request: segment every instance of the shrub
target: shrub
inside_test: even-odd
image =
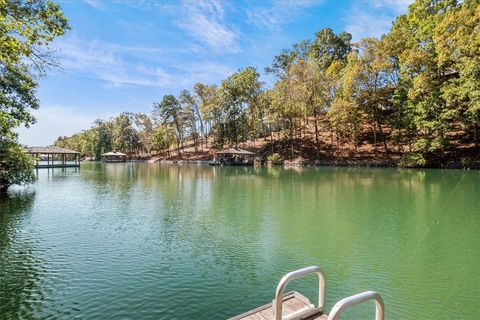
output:
[[[474,159],[473,159],[469,157],[462,157],[460,160],[460,165],[461,163],[462,167],[466,169],[467,168],[471,167],[474,163]]]
[[[423,154],[419,153],[405,153],[402,157],[400,164],[401,167],[407,168],[424,167],[427,163],[426,159],[425,159]]]
[[[32,158],[29,156],[21,146],[14,142],[4,142],[0,141],[0,191],[4,191],[12,184],[21,184],[34,182],[37,178],[34,174],[34,166]]]
[[[267,159],[268,163],[272,165],[283,165],[284,161],[283,157],[279,154],[278,153],[274,153],[274,154],[269,155]]]

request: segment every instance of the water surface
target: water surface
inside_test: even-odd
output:
[[[479,319],[480,312],[480,171],[323,168],[295,169],[186,166],[133,163],[110,164],[84,163],[80,169],[39,170],[39,181],[27,190],[15,188],[0,203],[0,319],[32,318],[71,319],[223,319],[271,301],[278,281],[286,272],[309,265],[320,265],[327,275],[327,309],[343,297],[366,290],[376,290],[384,297],[388,319]],[[316,299],[316,280],[312,277],[292,283],[289,287]],[[353,308],[345,314],[345,319],[373,319],[373,303]]]

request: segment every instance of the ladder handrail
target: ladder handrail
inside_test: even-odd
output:
[[[280,281],[277,287],[276,292],[275,298],[273,302],[273,314],[275,320],[282,320],[282,313],[283,295],[287,284],[291,281],[314,273],[318,275],[319,279],[318,310],[323,312],[325,305],[325,284],[326,282],[324,273],[319,266],[311,266],[305,268],[290,272],[283,277]]]
[[[351,306],[371,300],[375,300],[376,313],[375,314],[375,320],[384,320],[384,305],[383,300],[380,295],[376,292],[372,291],[367,291],[345,298],[337,302],[331,311],[328,317],[328,320],[335,320],[339,319],[342,312],[347,308]]]

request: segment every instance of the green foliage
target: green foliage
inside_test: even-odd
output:
[[[56,61],[50,54],[48,47],[52,40],[64,34],[68,27],[67,20],[64,16],[59,6],[51,1],[37,0],[26,1],[18,0],[0,0],[0,188],[15,183],[27,183],[35,180],[32,172],[33,166],[31,159],[16,141],[15,128],[21,125],[28,127],[36,121],[30,110],[39,108],[39,102],[36,96],[37,83],[35,79],[35,75],[43,75],[48,68],[56,66]]]
[[[460,159],[460,163],[463,168],[467,169],[471,167],[475,162],[473,158],[469,157],[463,157]]]
[[[476,6],[474,1],[459,2],[452,0],[436,1],[418,0],[411,5],[408,13],[398,18],[386,40],[396,47],[395,53],[398,61],[398,72],[408,86],[401,89],[407,91],[403,106],[408,113],[410,134],[413,141],[422,146],[422,152],[434,152],[448,147],[448,134],[453,130],[455,122],[463,122],[467,125],[474,126],[478,124],[479,71],[480,67],[479,54],[480,42],[478,38],[479,12],[478,2]]]
[[[184,119],[186,123],[185,127],[186,135],[190,137],[194,141],[195,151],[198,151],[198,143],[204,130],[203,125],[203,121],[201,115],[200,107],[199,102],[201,100],[194,96],[192,96],[188,90],[182,90],[179,95],[179,101],[184,112]],[[200,125],[198,128],[197,121]]]
[[[153,124],[152,119],[145,114],[141,113],[132,113],[124,112],[108,121],[100,120],[95,121],[90,129],[85,130],[70,137],[59,137],[54,144],[60,147],[76,150],[80,152],[82,156],[95,158],[96,160],[100,160],[102,154],[113,150],[128,153],[133,153],[150,152],[155,146],[155,130]]]
[[[427,162],[423,154],[421,153],[405,153],[402,157],[400,164],[401,167],[406,168],[411,168],[422,167],[426,166]]]
[[[480,123],[480,18],[480,4],[476,1],[465,1],[463,5],[458,6],[453,9],[446,12],[443,18],[436,24],[433,35],[433,39],[436,45],[436,51],[438,55],[437,64],[441,69],[446,70],[447,75],[450,75],[442,88],[442,95],[448,105],[453,112],[452,116],[456,116],[458,111],[459,118],[463,120],[466,125],[474,125]],[[455,72],[461,76],[455,76]]]
[[[291,49],[285,49],[281,51],[281,53],[274,57],[273,61],[272,66],[265,68],[265,71],[274,75],[281,79],[285,76],[288,71],[289,67],[300,59],[306,59],[309,53],[311,45],[309,41],[303,41],[298,44],[294,44]]]
[[[32,109],[37,109],[39,106],[39,102],[35,95],[37,84],[29,73],[27,66],[23,64],[13,65],[4,64],[0,62],[0,117],[2,120],[0,131],[4,132],[22,124],[28,126],[36,121],[30,111]]]
[[[340,97],[336,97],[331,107],[328,112],[328,116],[331,123],[335,129],[337,134],[340,138],[348,140],[352,142],[357,143],[358,135],[359,135],[361,119],[359,109],[355,106],[351,100]]]
[[[269,155],[267,158],[268,163],[272,165],[283,165],[284,163],[284,159],[280,154],[276,153]]]
[[[21,146],[14,142],[10,142],[0,141],[0,191],[5,189],[12,184],[21,184],[35,182],[35,176],[33,172],[34,167],[32,159]]]
[[[40,106],[35,94],[37,84],[33,77],[33,71],[44,73],[46,68],[57,65],[55,59],[51,57],[48,48],[49,43],[55,38],[63,34],[69,28],[67,22],[59,6],[51,1],[35,0],[30,1],[10,0],[0,0],[0,117],[3,117],[1,131],[9,130],[9,126],[5,127],[6,123],[12,128],[22,124],[28,126],[36,121],[30,113],[30,109],[36,109]]]
[[[185,129],[184,127],[186,114],[181,105],[175,96],[171,95],[165,95],[160,103],[154,103],[154,115],[155,113],[162,124],[173,129],[176,139],[177,153],[180,154],[180,148],[183,144]]]
[[[219,146],[226,144],[237,144],[244,141],[253,136],[249,133],[256,130],[257,120],[262,120],[259,116],[261,115],[258,102],[262,89],[262,84],[259,80],[260,74],[252,67],[247,67],[236,72],[222,82],[222,84],[217,91],[218,103],[219,107],[214,128],[216,144]]]
[[[326,70],[336,61],[344,61],[352,49],[351,41],[352,37],[348,32],[343,32],[336,36],[330,28],[325,28],[316,33],[316,36],[309,50],[309,54],[315,61],[319,65],[321,69]]]
[[[55,62],[52,60],[48,60],[48,53],[45,49],[48,47],[49,43],[59,36],[63,35],[69,27],[66,18],[57,4],[52,1],[38,0],[31,0],[27,1],[17,0],[0,0],[0,60],[2,64],[9,65],[19,65],[25,58],[41,70]]]
[[[163,150],[167,149],[172,145],[174,144],[175,139],[174,134],[172,130],[165,126],[159,126],[156,130],[154,134],[154,145],[157,151],[158,150]]]
[[[139,146],[139,139],[137,130],[133,126],[133,115],[130,113],[122,113],[113,119],[112,124],[112,146],[114,150],[122,150],[123,152],[130,153],[134,152]]]

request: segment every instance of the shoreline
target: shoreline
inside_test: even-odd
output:
[[[394,160],[374,160],[376,161],[366,160],[338,159],[324,159],[314,161],[310,160],[298,161],[285,161],[283,165],[254,165],[258,167],[282,167],[286,168],[297,167],[340,167],[363,168],[381,168],[404,169],[437,169],[470,170],[480,170],[480,163],[475,163],[468,167],[463,166],[460,162],[451,162],[441,166],[431,166],[407,168],[400,166],[400,161]],[[212,160],[164,160],[142,159],[130,159],[126,162],[137,162],[182,165],[209,165]],[[90,160],[85,160],[81,162],[90,162]]]

